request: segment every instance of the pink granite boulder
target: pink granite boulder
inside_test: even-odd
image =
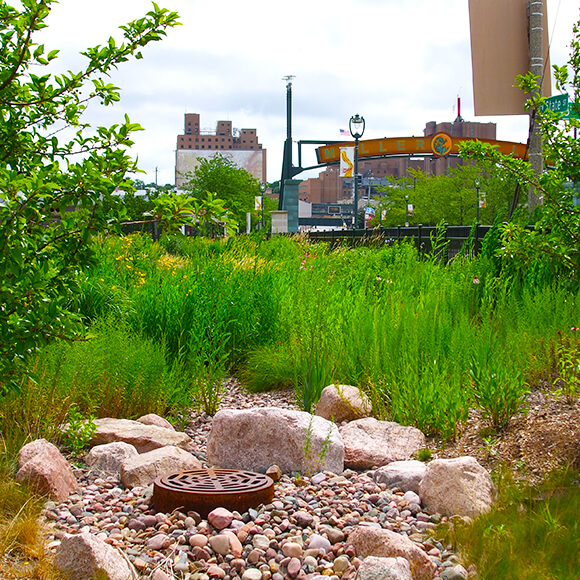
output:
[[[58,448],[44,439],[38,439],[24,446],[19,452],[18,470],[16,476],[17,481],[27,483],[38,493],[48,496],[58,501],[64,501],[77,486],[77,481],[68,462],[60,452]]]

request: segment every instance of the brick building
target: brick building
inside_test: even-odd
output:
[[[238,129],[232,128],[232,121],[218,121],[215,131],[201,130],[200,125],[200,113],[185,114],[184,127],[184,133],[177,136],[176,161],[176,184],[179,188],[187,180],[186,173],[193,173],[201,158],[210,159],[218,153],[229,159],[239,166],[245,169],[261,182],[266,181],[266,151],[258,141],[257,130],[248,128]]]

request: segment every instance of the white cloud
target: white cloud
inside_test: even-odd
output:
[[[217,3],[204,0],[161,0],[157,3],[179,13],[184,26],[169,31],[167,38],[144,49],[144,60],[123,64],[113,76],[113,82],[122,87],[122,101],[109,111],[90,110],[91,122],[103,124],[118,121],[124,113],[147,129],[136,136],[134,149],[148,180],[154,180],[157,166],[159,183],[173,182],[176,136],[182,131],[184,112],[200,112],[202,127],[213,128],[218,120],[231,119],[235,127],[257,128],[259,140],[268,151],[268,180],[279,179],[283,143],[286,136],[286,93],[283,75],[297,75],[293,85],[293,139],[339,139],[339,128],[347,129],[350,116],[356,113],[364,115],[367,122],[366,138],[421,134],[426,122],[454,120],[457,95],[462,98],[462,116],[467,120],[498,122],[498,138],[519,141],[526,140],[528,123],[526,117],[474,117],[467,1],[399,0],[339,0],[279,2],[272,0],[223,0]],[[60,68],[77,70],[82,64],[77,52],[88,46],[105,42],[109,35],[120,37],[116,27],[147,12],[151,7],[149,0],[59,0],[49,18],[49,27],[41,36],[48,48],[61,48]],[[547,0],[552,38],[552,63],[562,64],[567,60],[573,22],[580,17],[576,0]]]

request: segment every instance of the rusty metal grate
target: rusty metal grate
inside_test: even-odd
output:
[[[272,500],[274,493],[274,482],[270,477],[255,472],[223,469],[200,469],[174,473],[157,479],[154,483],[153,504],[157,511],[170,512],[178,508],[184,511],[197,511],[202,517],[206,517],[209,512],[217,507],[224,507],[228,509],[243,512],[262,503],[268,503]]]

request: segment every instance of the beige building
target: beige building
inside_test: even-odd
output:
[[[187,174],[195,171],[200,159],[210,159],[217,154],[224,156],[253,175],[260,182],[266,182],[266,151],[259,142],[256,129],[233,129],[231,121],[218,121],[215,131],[201,130],[200,125],[200,115],[196,113],[191,114],[185,114],[184,133],[177,137],[175,178],[177,187],[181,187],[187,179]]]

